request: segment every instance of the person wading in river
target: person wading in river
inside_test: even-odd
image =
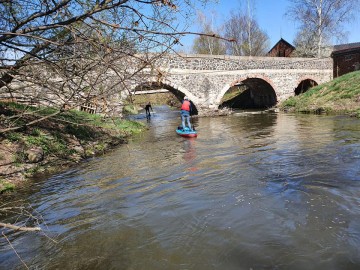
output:
[[[145,106],[146,116],[148,118],[152,117],[151,116],[150,111],[150,108],[152,112],[153,110],[150,102],[147,102],[149,103]]]
[[[187,124],[189,129],[191,130],[190,118],[190,114],[192,109],[191,103],[188,98],[189,97],[185,96],[182,103],[181,110],[182,128],[185,129],[186,127],[185,120]]]

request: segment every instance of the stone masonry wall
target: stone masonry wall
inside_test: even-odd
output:
[[[203,55],[167,55],[157,62],[157,65],[164,68],[173,69],[204,70],[225,70],[229,71],[236,70],[263,69],[307,69],[326,70],[332,68],[332,58],[296,58],[274,57],[259,57],[237,56],[229,56],[225,55],[221,56]]]
[[[294,90],[302,81],[307,79],[314,80],[318,85],[332,80],[332,58],[326,58],[321,59],[311,58],[292,58],[270,57],[217,56],[205,55],[167,55],[158,60],[156,64],[159,70],[163,72],[162,82],[178,90],[184,94],[189,96],[199,110],[217,108],[220,102],[222,97],[231,86],[241,82],[249,78],[256,78],[270,85],[273,89],[275,93],[277,101],[281,101],[295,94]]]

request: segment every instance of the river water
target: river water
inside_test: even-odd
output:
[[[37,182],[30,188],[19,192],[23,202],[27,202],[38,217],[44,233],[7,233],[13,249],[3,236],[0,243],[0,269],[25,269],[13,248],[30,269],[194,269],[198,270],[221,269],[229,270],[286,269],[298,270],[310,269],[319,270],[360,269],[360,120],[344,116],[300,115],[277,113],[241,112],[225,117],[201,118],[194,120],[199,134],[196,139],[186,139],[176,135],[175,130],[179,122],[179,113],[158,106],[149,123],[141,115],[136,118],[147,123],[149,130],[133,138],[130,142],[103,156],[94,158],[68,171]],[[10,216],[4,222],[12,221]]]

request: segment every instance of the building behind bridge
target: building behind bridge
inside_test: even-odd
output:
[[[291,57],[293,52],[295,51],[295,47],[288,42],[282,38],[270,49],[269,53],[268,51],[268,56],[273,57]]]
[[[358,43],[351,43],[347,44],[335,45],[332,53],[331,56],[333,59],[333,78],[335,78],[345,74],[353,71],[360,70],[360,42],[356,42]]]

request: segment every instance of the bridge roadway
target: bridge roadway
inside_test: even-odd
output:
[[[198,111],[207,110],[213,110],[219,108],[222,98],[227,91],[238,85],[243,85],[247,91],[243,92],[245,105],[256,107],[270,107],[275,105],[280,101],[305,91],[311,86],[321,84],[332,80],[332,58],[295,58],[228,56],[224,55],[215,56],[211,55],[201,55],[169,54],[157,60],[153,68],[147,70],[148,75],[141,85],[137,84],[130,87],[134,92],[144,85],[160,87],[167,89],[180,99],[185,95],[189,96]]]

